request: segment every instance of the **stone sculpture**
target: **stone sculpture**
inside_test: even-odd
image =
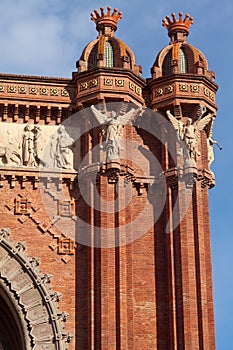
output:
[[[35,125],[33,130],[34,132],[34,155],[36,162],[37,166],[38,165],[42,163],[43,163],[42,160],[43,148],[42,131],[40,126],[39,125]]]
[[[66,131],[64,126],[62,124],[57,130],[51,138],[51,131],[49,134],[47,129],[37,124],[26,124],[25,126],[21,125],[20,127],[12,127],[2,131],[4,133],[5,137],[1,139],[0,146],[0,165],[4,166],[31,167],[38,167],[40,166],[45,167],[56,168],[73,169],[73,157],[71,148],[74,143],[74,141]],[[49,142],[45,141],[49,139]]]
[[[198,151],[198,142],[200,138],[200,133],[213,119],[213,118],[212,114],[208,114],[202,118],[202,116],[195,121],[193,123],[191,118],[187,119],[186,123],[182,123],[184,122],[178,120],[173,116],[169,110],[167,110],[166,113],[169,120],[172,124],[175,129],[177,130],[179,139],[183,140],[186,147],[186,149],[184,149],[184,153],[185,161],[188,162],[188,160],[195,161],[197,160],[197,156],[200,155]]]
[[[0,164],[3,165],[15,166],[20,166],[22,163],[22,157],[20,147],[21,149],[21,137],[19,137],[19,135],[12,134],[8,129],[6,133],[7,135],[7,142],[1,142],[0,145]]]
[[[34,151],[34,137],[33,126],[29,124],[27,124],[24,129],[22,144],[22,153],[23,165],[31,167],[36,165],[36,163]]]
[[[98,121],[103,128],[103,131],[105,138],[106,162],[120,158],[120,151],[122,150],[120,141],[122,136],[123,130],[124,125],[135,119],[138,115],[143,113],[141,107],[136,110],[133,108],[128,112],[124,115],[118,116],[115,111],[111,111],[109,116],[102,114],[93,104],[90,108]]]
[[[209,167],[210,167],[214,160],[214,153],[213,146],[215,145],[220,149],[218,150],[222,150],[222,148],[218,143],[217,141],[212,138],[212,131],[211,131],[209,136],[207,140],[208,152],[208,161]]]
[[[22,139],[22,161],[24,166],[33,167],[38,167],[38,166],[43,164],[42,158],[43,144],[42,131],[40,126],[39,125],[27,124],[24,129],[24,131]]]
[[[72,153],[71,148],[74,143],[74,141],[69,135],[66,131],[64,126],[62,125],[58,128],[57,135],[58,136],[54,136],[51,138],[50,149],[50,155],[53,160],[53,166],[59,168],[68,169],[72,169],[73,165],[72,164]]]

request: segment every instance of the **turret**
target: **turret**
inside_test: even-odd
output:
[[[141,76],[141,67],[136,65],[135,55],[128,45],[124,43],[119,39],[115,37],[115,32],[119,21],[122,17],[122,13],[115,8],[111,13],[111,7],[107,7],[107,13],[104,12],[104,8],[101,6],[100,11],[96,10],[91,14],[91,20],[95,22],[98,33],[98,37],[87,45],[84,49],[81,56],[76,65],[79,73],[74,73],[74,78],[78,88],[77,102],[77,106],[88,105],[103,101],[110,101],[119,100],[119,92],[121,95],[120,101],[130,102],[130,101],[139,105],[144,103],[142,95],[142,90],[145,84],[144,80]]]
[[[173,12],[172,19],[168,16],[162,21],[162,25],[168,30],[168,35],[170,38],[170,43],[159,52],[151,69],[152,78],[149,82],[150,98],[150,107],[163,111],[167,108],[173,110],[175,115],[180,118],[188,112],[191,113],[191,117],[195,118],[195,114],[200,105],[204,105],[211,113],[215,114],[217,109],[215,100],[215,96],[217,89],[217,85],[214,81],[215,75],[213,71],[209,71],[207,59],[201,51],[190,44],[186,40],[189,33],[189,29],[194,19],[187,14],[182,20],[182,13],[179,13],[179,19],[177,20]]]

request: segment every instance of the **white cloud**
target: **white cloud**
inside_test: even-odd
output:
[[[0,11],[5,15],[1,18],[0,27],[0,42],[1,46],[0,57],[0,71],[25,74],[44,75],[66,75],[70,76],[75,67],[75,63],[81,54],[82,49],[91,38],[93,34],[93,29],[88,19],[90,10],[72,6],[72,0],[67,7],[61,2],[54,0],[41,1],[37,0],[22,0],[20,1],[2,1],[0,4]]]
[[[62,24],[57,16],[50,13],[46,13],[46,9],[43,7],[39,7],[39,2],[34,0],[32,1],[16,1],[14,6],[12,6],[12,2],[2,2],[0,7],[0,11],[6,15],[1,19],[0,32],[1,54],[0,65],[0,71],[14,71],[15,74],[17,69],[19,69],[20,73],[29,72],[32,74],[32,70],[40,67],[50,65],[50,60],[52,60],[53,53],[59,53],[60,40],[59,39],[62,29]]]

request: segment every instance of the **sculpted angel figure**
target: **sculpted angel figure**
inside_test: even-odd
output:
[[[142,114],[142,109],[140,108],[136,110],[133,108],[128,112],[122,116],[118,116],[115,111],[111,112],[109,117],[103,114],[93,105],[91,107],[93,113],[97,119],[100,124],[106,127],[105,133],[106,139],[105,137],[106,145],[106,161],[117,159],[120,157],[120,151],[122,150],[120,141],[123,133],[123,128],[126,124],[134,119],[137,115]]]
[[[178,133],[178,137],[183,140],[186,146],[186,152],[190,159],[196,161],[199,154],[197,147],[199,139],[200,139],[200,131],[204,129],[206,125],[207,125],[211,122],[213,118],[212,114],[208,114],[202,118],[202,116],[199,118],[194,122],[193,123],[191,118],[187,119],[186,123],[182,123],[184,122],[178,120],[173,116],[169,110],[167,110],[166,113],[169,120],[177,131]]]

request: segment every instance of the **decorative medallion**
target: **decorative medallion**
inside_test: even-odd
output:
[[[155,92],[155,96],[157,97],[162,95],[163,93],[163,88],[157,88]]]
[[[124,87],[124,80],[122,79],[115,79],[115,85],[119,87]]]
[[[135,89],[135,84],[131,82],[129,82],[129,86],[130,90],[134,91]]]
[[[142,93],[142,89],[141,88],[136,86],[135,89],[135,91],[137,95],[141,95]]]
[[[83,82],[81,83],[80,84],[80,91],[84,91],[84,90],[88,89],[88,82]]]
[[[61,96],[66,97],[70,96],[69,95],[69,91],[68,90],[64,88],[64,89],[61,90]]]
[[[90,88],[94,87],[98,85],[98,80],[96,79],[94,79],[90,81],[89,86]]]
[[[53,96],[58,96],[59,92],[58,88],[51,88],[50,91],[50,95]]]
[[[26,94],[27,90],[26,86],[18,86],[18,93],[22,94]]]
[[[204,88],[204,94],[208,97],[213,101],[215,100],[215,94],[213,92],[206,88]]]
[[[15,93],[16,91],[16,86],[12,85],[9,85],[7,89],[8,92],[11,93]]]
[[[37,87],[32,87],[34,86],[30,87],[29,88],[29,93],[32,94],[37,94],[38,92],[38,91]]]
[[[183,92],[187,92],[188,90],[188,84],[179,84],[179,90]]]
[[[190,85],[190,91],[195,93],[199,93],[199,85]]]
[[[169,93],[173,92],[174,89],[172,85],[169,85],[164,88],[164,93],[167,94],[165,93]]]
[[[113,85],[113,79],[111,78],[104,78],[104,85],[111,86]]]
[[[43,95],[48,95],[48,89],[44,87],[43,87],[41,88],[40,89],[40,94]]]

